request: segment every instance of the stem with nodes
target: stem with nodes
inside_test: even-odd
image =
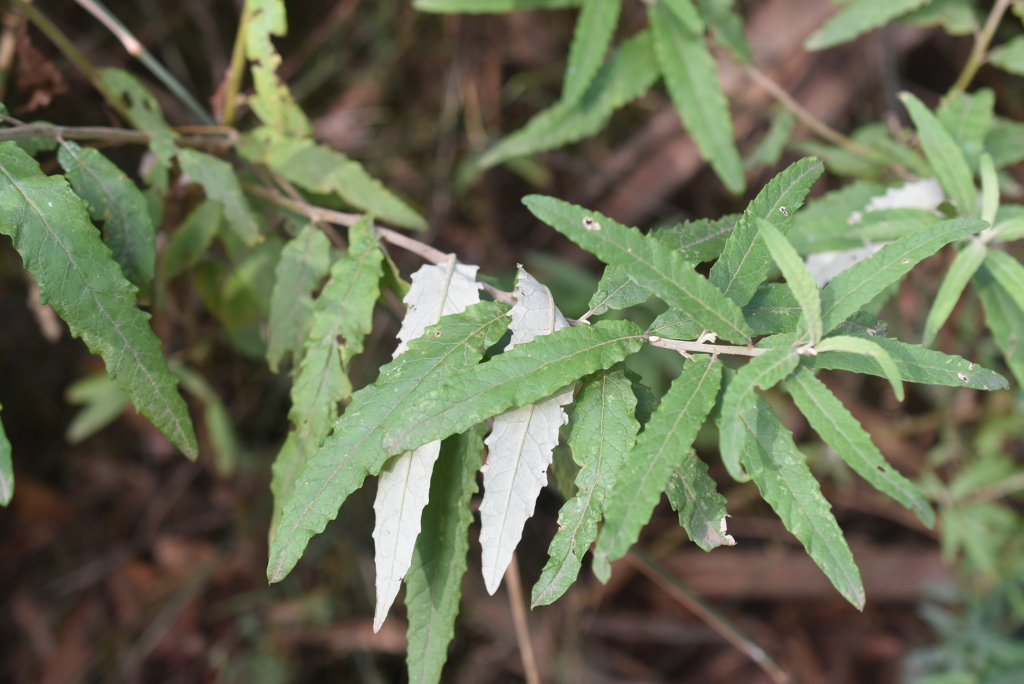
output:
[[[965,90],[987,58],[987,50],[1002,18],[1008,8],[1012,4],[1012,0],[996,0],[981,31],[977,34],[970,54],[962,72],[950,90]]]

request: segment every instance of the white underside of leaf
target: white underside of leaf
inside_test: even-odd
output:
[[[479,292],[483,285],[475,280],[479,266],[461,264],[453,259],[446,264],[425,265],[412,275],[411,287],[403,301],[408,306],[398,337],[401,342],[393,355],[397,356],[408,348],[408,342],[421,336],[426,327],[437,324],[442,316],[460,313],[473,304],[479,302]]]
[[[552,453],[559,440],[559,428],[569,421],[563,407],[572,402],[574,386],[569,386],[541,402],[509,410],[495,418],[492,432],[485,441],[488,447],[488,458],[483,470],[485,494],[480,508],[481,520],[482,571],[488,593],[494,594],[520,540],[525,522],[534,513],[536,497],[547,483],[547,470],[552,461]],[[557,308],[547,287],[538,282],[520,266],[516,291],[517,304],[510,310],[512,338],[506,350],[568,326],[568,322]]]
[[[839,274],[863,260],[869,258],[889,243],[883,242],[844,250],[820,252],[808,255],[806,264],[812,275],[818,288],[821,289]]]
[[[440,453],[441,441],[434,441],[412,451],[408,451],[392,459],[379,476],[377,494],[374,506],[376,517],[374,532],[377,600],[374,619],[374,632],[378,631],[398,593],[401,582],[410,567],[417,537],[421,527],[422,511],[428,502],[432,469]]]
[[[898,208],[916,208],[930,210],[934,210],[946,199],[942,189],[937,179],[924,179],[922,180],[909,182],[901,186],[888,189],[883,195],[873,197],[865,208],[866,212]]]

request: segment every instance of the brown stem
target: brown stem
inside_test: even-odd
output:
[[[44,124],[23,124],[10,117],[2,117],[8,122],[18,124],[11,128],[0,129],[0,142],[39,137],[49,138],[135,144],[148,144],[153,136],[150,132],[130,129],[107,127],[81,127]],[[231,145],[237,137],[237,131],[231,128],[194,126],[174,129],[178,133],[194,132],[190,135],[180,135],[175,141],[178,145],[199,147],[209,145],[214,142],[225,145]]]
[[[976,35],[974,45],[963,70],[951,90],[965,90],[987,58],[987,50],[1003,16],[1013,0],[996,0],[981,31]]]
[[[505,579],[516,636],[519,647],[527,684],[540,684],[541,680],[538,671],[528,628],[522,585],[518,569],[517,557],[514,553],[512,559],[505,573]]]

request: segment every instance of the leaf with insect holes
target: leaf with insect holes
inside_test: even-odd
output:
[[[173,133],[165,119],[161,108],[155,96],[134,76],[123,69],[108,67],[99,70],[99,77],[106,88],[123,101],[128,108],[132,126],[153,134],[149,144],[150,149],[163,165],[169,165],[176,152]]]
[[[594,574],[605,583],[611,574],[610,562],[622,557],[637,540],[642,527],[649,521],[653,510],[676,468],[683,467],[689,448],[714,404],[721,383],[722,365],[713,356],[701,356],[686,362],[682,373],[674,382],[647,424],[618,474],[614,489],[607,500],[604,511],[605,522],[594,553]]]
[[[183,149],[178,152],[178,160],[182,170],[186,174],[195,182],[202,186],[208,198],[219,201],[223,206],[224,215],[229,227],[247,246],[254,246],[262,240],[259,226],[242,192],[238,178],[231,164],[226,161],[200,151],[191,149]]]
[[[758,218],[758,229],[773,259],[781,271],[795,299],[799,302],[802,312],[797,331],[798,338],[803,338],[815,345],[823,335],[821,316],[820,293],[810,272],[793,247],[773,224]]]
[[[28,156],[15,142],[0,143],[0,232],[10,236],[26,267],[39,284],[41,303],[50,303],[76,336],[80,336],[91,351],[103,357],[108,373],[132,401],[137,410],[152,421],[188,458],[195,459],[199,452],[189,413],[161,351],[161,343],[148,324],[149,315],[136,308],[136,287],[128,282],[90,221],[84,204],[63,177],[46,177],[35,160]]]
[[[380,472],[374,508],[376,514],[373,535],[375,546],[375,571],[377,597],[374,620],[374,632],[379,630],[399,590],[401,582],[411,564],[423,510],[427,503],[433,465],[440,453],[441,442],[437,440],[393,457]],[[437,325],[445,315],[459,314],[480,301],[479,292],[481,285],[475,278],[478,267],[460,264],[453,257],[448,263],[423,265],[412,277],[412,286],[404,299],[407,309],[398,336],[400,343],[393,354],[396,358],[406,351],[410,341],[422,336],[427,327]]]
[[[414,9],[424,12],[449,13],[504,13],[522,10],[543,9],[555,9],[579,6],[583,0],[413,0]]]
[[[7,506],[10,502],[14,492],[14,478],[12,458],[12,450],[11,445],[6,435],[2,422],[0,422],[0,505]]]
[[[621,0],[583,0],[581,9],[577,18],[565,73],[565,79],[561,101],[565,103],[574,102],[587,90],[603,63],[617,25],[622,6]]]
[[[965,248],[959,252],[949,268],[935,297],[934,301],[927,317],[922,335],[922,344],[929,346],[933,343],[940,328],[944,325],[969,281],[984,261],[988,250],[980,240],[971,240]]]
[[[726,499],[716,490],[716,483],[708,474],[708,467],[691,447],[681,465],[675,468],[666,488],[666,494],[670,504],[679,516],[680,525],[684,527],[690,539],[706,552],[721,546],[732,546],[736,544],[735,539],[727,533],[727,519]]]
[[[563,406],[572,403],[574,386],[570,385],[541,401],[511,409],[495,417],[491,434],[487,437],[488,457],[483,469],[484,497],[480,506],[481,526],[482,571],[488,593],[492,594],[496,591],[519,543],[526,520],[533,514],[537,496],[547,483],[547,470],[552,460],[552,452],[559,440],[559,430],[568,420]],[[556,306],[549,290],[530,275],[520,265],[515,293],[517,302],[510,312],[512,337],[506,351],[567,327],[568,323]]]
[[[279,364],[286,354],[291,354],[292,366],[297,366],[301,360],[314,309],[312,293],[329,269],[330,241],[319,227],[308,224],[284,247],[276,268],[268,322],[268,342],[266,356],[271,371],[277,373]]]
[[[883,26],[892,20],[909,13],[927,4],[931,0],[852,0],[846,4],[844,9],[826,21],[824,25],[809,37],[804,44],[805,49],[812,51],[821,50],[845,43],[864,33]]]
[[[244,11],[247,15],[244,34],[245,56],[252,64],[251,70],[255,94],[247,99],[248,104],[263,123],[281,135],[303,137],[311,134],[312,128],[306,116],[298,106],[287,86],[282,82],[277,73],[282,60],[272,41],[272,36],[281,37],[287,34],[287,22],[284,0],[246,0]]]

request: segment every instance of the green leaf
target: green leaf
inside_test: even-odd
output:
[[[254,246],[262,240],[259,226],[242,192],[238,178],[231,164],[214,156],[192,149],[183,149],[178,152],[178,160],[183,172],[195,182],[202,186],[208,198],[221,202],[227,223],[236,236],[249,246]]]
[[[417,537],[412,563],[405,577],[408,626],[407,668],[409,684],[435,684],[441,680],[442,669],[448,655],[448,646],[454,636],[455,619],[459,611],[462,580],[467,568],[467,555],[469,547],[468,528],[473,519],[470,502],[477,489],[476,476],[481,464],[482,440],[487,428],[486,424],[478,424],[464,433],[450,437],[442,443],[440,455],[434,466],[430,484],[429,502],[422,514],[421,531]]]
[[[311,135],[312,130],[309,121],[296,103],[288,88],[276,74],[282,60],[271,39],[272,35],[282,37],[288,32],[284,0],[246,0],[245,9],[247,23],[244,37],[246,57],[253,63],[251,69],[255,95],[248,98],[248,103],[261,122],[280,134],[299,137]]]
[[[987,248],[980,240],[971,240],[965,249],[960,251],[950,266],[936,295],[926,320],[921,342],[926,346],[931,346],[939,330],[945,323],[959,299],[965,287],[985,259]]]
[[[77,444],[96,434],[123,414],[129,401],[127,396],[108,375],[104,370],[74,381],[65,391],[65,400],[71,404],[83,406],[69,424],[64,437],[69,444]]]
[[[721,257],[712,268],[710,274],[710,282],[729,298],[742,307],[746,304],[767,275],[771,262],[771,258],[763,241],[757,224],[753,219],[764,219],[776,226],[784,235],[792,224],[793,216],[802,205],[807,194],[813,184],[824,171],[824,167],[820,159],[811,157],[797,161],[772,179],[758,194],[745,211],[728,240]]]
[[[998,176],[991,155],[986,152],[981,154],[979,165],[979,174],[981,179],[982,197],[981,219],[993,227],[1000,203],[1000,192]]]
[[[736,543],[733,537],[727,533],[727,519],[726,499],[717,491],[715,482],[708,474],[708,467],[691,448],[682,464],[673,471],[665,491],[671,506],[678,513],[680,525],[684,527],[691,540],[704,550],[708,551],[720,546],[732,546]]]
[[[1004,251],[996,249],[986,251],[985,266],[987,271],[995,280],[1011,297],[1019,309],[1024,311],[1024,267],[1014,258]]]
[[[808,202],[807,206],[797,213],[787,236],[801,254],[811,253],[817,250],[812,247],[816,242],[831,239],[847,230],[854,222],[855,212],[862,212],[872,199],[885,193],[887,187],[875,182],[857,181],[842,188],[828,192]]]
[[[741,215],[733,214],[724,216],[717,220],[705,219],[684,222],[673,226],[654,230],[651,234],[660,242],[673,250],[677,250],[684,260],[696,262],[704,262],[716,259],[721,255],[728,239]]]
[[[166,121],[159,103],[154,95],[134,76],[123,69],[108,67],[99,70],[99,78],[106,88],[116,97],[121,98],[129,110],[130,122],[137,129],[150,132],[153,136],[150,142],[150,148],[164,166],[169,165],[176,152],[174,144],[174,135]]]
[[[904,401],[903,380],[899,368],[892,357],[885,349],[877,343],[864,337],[840,335],[824,339],[815,347],[819,353],[825,353],[831,351],[852,353],[869,357],[873,359],[882,371],[883,376],[889,380],[898,401]]]
[[[180,381],[183,389],[200,401],[203,407],[203,420],[213,455],[214,464],[218,473],[224,477],[230,477],[235,473],[238,461],[239,446],[230,415],[219,395],[202,374],[182,363],[173,363],[171,369]]]
[[[161,257],[161,274],[164,282],[169,282],[186,269],[196,264],[212,242],[220,228],[223,211],[223,205],[214,200],[205,200],[193,210],[175,230],[163,250]]]
[[[426,230],[428,226],[424,218],[365,171],[361,164],[330,148],[306,139],[274,138],[266,151],[266,163],[275,171],[294,183],[312,192],[324,194],[336,194],[352,206],[370,212],[380,219],[411,230]]]
[[[721,88],[717,72],[717,64],[708,49],[701,34],[688,27],[664,2],[648,6],[648,18],[654,40],[655,51],[671,98],[683,121],[685,127],[696,143],[703,159],[707,160],[728,189],[735,194],[743,192],[746,186],[742,163],[733,138],[734,134],[728,101]],[[688,0],[684,0],[686,5],[693,9]]]
[[[856,419],[845,407],[811,371],[805,368],[800,368],[786,380],[785,384],[798,408],[821,438],[855,471],[874,487],[916,513],[922,522],[929,527],[934,526],[934,512],[925,497],[915,485],[892,468]]]
[[[62,177],[45,177],[38,164],[13,142],[0,143],[0,232],[10,235],[28,270],[39,284],[41,301],[50,304],[68,324],[73,335],[80,336],[92,352],[102,355],[109,374],[131,399],[137,410],[148,418],[189,458],[196,458],[198,450],[188,411],[160,349],[160,341],[148,325],[149,315],[135,307],[135,287],[126,280],[89,218],[84,205]]]
[[[674,252],[666,250],[656,238],[642,235],[636,228],[629,228],[601,215],[553,198],[530,195],[523,200],[534,215],[610,265],[621,267],[641,286],[656,294],[669,305],[689,312],[706,328],[715,332],[722,338],[735,343],[746,343],[750,333],[738,306],[728,300],[693,269],[693,265],[683,260]]]
[[[821,493],[819,485],[793,441],[792,433],[781,424],[766,401],[755,395],[753,408],[742,416],[745,430],[742,459],[751,479],[756,483],[763,497],[780,517],[788,530],[801,541],[808,553],[842,595],[860,610],[865,600],[863,587],[856,564],[828,503]]]
[[[1004,389],[1008,387],[1007,380],[1000,375],[957,356],[949,355],[917,345],[912,345],[884,337],[872,337],[871,341],[883,348],[894,361],[904,381],[926,384],[967,387],[986,390]],[[814,368],[835,369],[886,377],[885,373],[874,359],[856,354],[833,352],[826,352],[802,357],[802,365]]]
[[[617,25],[622,6],[621,0],[583,0],[582,7],[577,18],[565,73],[565,79],[561,101],[567,103],[577,101],[589,87],[603,63]]]
[[[900,18],[901,22],[923,27],[930,27],[941,26],[948,34],[958,36],[974,34],[980,27],[980,22],[973,0],[931,0],[930,3]]]
[[[14,490],[14,476],[12,458],[12,448],[5,431],[2,422],[0,422],[0,505],[7,506],[10,502],[13,496]]]
[[[598,285],[598,289],[591,298],[589,308],[595,316],[602,314],[609,310],[617,310],[640,304],[648,300],[650,296],[650,292],[636,283],[634,279],[620,267],[612,266],[607,266]]]
[[[383,254],[368,219],[364,218],[349,228],[349,251],[332,265],[329,279],[315,302],[313,318],[305,345],[305,351],[292,386],[289,416],[293,426],[273,465],[271,487],[275,501],[271,532],[274,533],[284,505],[291,497],[296,482],[310,457],[315,453],[337,419],[339,402],[349,397],[352,389],[347,373],[352,358],[363,350],[363,340],[371,329],[374,306],[378,296]]]
[[[297,562],[310,538],[322,531],[349,494],[360,486],[367,475],[378,473],[390,455],[401,453],[406,448],[384,449],[385,432],[409,412],[413,403],[421,401],[429,391],[461,373],[461,377],[480,360],[487,349],[497,342],[507,327],[506,306],[493,302],[484,302],[445,319],[444,324],[429,329],[425,335],[410,342],[410,349],[382,368],[376,382],[354,394],[346,411],[334,425],[334,432],[308,461],[300,476],[294,480],[296,486],[293,495],[285,500],[271,545],[268,576],[272,582],[282,580]],[[304,364],[313,356],[308,350]],[[529,349],[532,345],[522,345],[519,349]]]
[[[663,5],[671,11],[673,15],[677,18],[688,31],[694,34],[702,35],[707,28],[700,13],[699,13],[691,0],[660,0]]]
[[[804,48],[810,51],[821,50],[845,43],[864,33],[883,26],[892,20],[924,6],[930,0],[852,0],[837,14],[833,16],[804,42]]]
[[[992,128],[986,137],[984,145],[985,149],[992,155],[994,163],[997,169],[1005,168],[1024,160],[1024,123],[996,116]]]
[[[276,373],[279,364],[286,354],[290,352],[293,366],[297,366],[301,358],[314,310],[312,293],[329,269],[330,241],[322,231],[310,224],[301,230],[298,235],[285,245],[275,271],[274,289],[271,297],[268,327],[268,341],[267,360],[271,370]]]
[[[483,170],[503,162],[578,141],[603,129],[615,111],[648,91],[658,78],[659,72],[650,33],[642,30],[619,45],[593,78],[587,89],[577,100],[570,102],[562,101],[538,113],[521,129],[505,137],[482,155],[478,163]]]
[[[605,522],[594,553],[593,570],[599,579],[606,582],[611,573],[610,562],[623,557],[637,540],[642,527],[647,524],[656,505],[675,469],[683,467],[690,452],[689,448],[714,404],[721,383],[722,365],[712,356],[701,356],[685,363],[682,373],[674,382],[640,435],[619,473],[604,512]]]
[[[753,61],[749,44],[745,36],[743,19],[733,9],[734,0],[699,0],[699,6],[704,19],[710,26],[716,41],[728,50],[735,61],[745,65],[752,65]]]
[[[419,395],[417,402],[398,417],[385,436],[384,447],[388,452],[398,453],[464,430],[467,426],[516,406],[525,406],[547,397],[580,377],[611,366],[638,351],[642,344],[642,331],[630,321],[602,321],[590,326],[565,328],[520,345],[488,362],[451,377],[442,385]]]
[[[584,379],[572,418],[569,445],[580,469],[575,480],[577,494],[562,506],[558,518],[558,529],[548,549],[549,559],[532,591],[532,606],[548,605],[562,595],[577,578],[583,557],[598,534],[598,528],[606,503],[615,490],[618,475],[635,442],[639,424],[635,416],[637,400],[624,366],[619,365],[593,374]]]
[[[977,193],[970,168],[957,143],[936,118],[918,98],[909,92],[904,92],[899,95],[916,127],[922,148],[939,181],[958,210],[965,217],[974,218],[978,216]]]
[[[76,193],[88,203],[89,214],[94,221],[103,221],[103,240],[121,267],[125,277],[146,293],[154,276],[156,252],[155,231],[148,212],[146,199],[133,182],[112,162],[94,148],[82,148],[74,142],[64,142],[58,152],[58,159]]]
[[[809,270],[792,246],[774,225],[762,219],[757,219],[757,226],[761,236],[765,242],[772,257],[780,269],[795,298],[799,303],[802,311],[801,319],[797,334],[801,339],[806,333],[808,342],[815,345],[823,335],[821,316],[820,293]]]
[[[1000,68],[1009,73],[1019,76],[1024,76],[1024,35],[1017,35],[1006,42],[990,50],[988,56],[988,63]]]
[[[984,141],[992,127],[995,96],[991,89],[982,88],[973,93],[969,94],[959,90],[954,90],[944,97],[936,110],[935,115],[938,120],[960,148],[971,169],[977,169],[980,154],[984,149]]]
[[[414,9],[425,12],[446,13],[505,13],[522,10],[541,9],[554,9],[579,6],[583,0],[413,0]]]
[[[784,107],[778,106],[773,111],[769,128],[751,153],[743,159],[744,168],[750,169],[765,166],[773,166],[779,162],[791,137],[796,121],[795,115]]]
[[[743,309],[745,318],[756,336],[782,333],[795,332],[800,319],[801,307],[788,286],[781,283],[767,283],[760,285],[752,298]]]
[[[897,281],[923,259],[933,254],[946,244],[973,234],[987,226],[984,222],[974,219],[955,219],[940,223],[926,230],[913,233],[884,247],[869,258],[861,261],[836,276],[821,292],[823,325],[825,331],[829,331],[869,302],[889,285]]]
[[[790,233],[787,237],[799,254],[812,254],[831,251],[843,251],[868,245],[894,241],[912,233],[926,229],[940,222],[943,218],[928,210],[912,208],[894,208],[862,212],[855,212],[842,221],[835,221],[830,227],[820,226],[820,232],[813,234],[804,233],[796,234]]]
[[[779,345],[763,354],[755,357],[738,371],[726,389],[722,399],[721,411],[720,448],[722,461],[731,477],[739,482],[747,481],[751,478],[741,469],[741,460],[751,433],[756,434],[753,418],[758,397],[755,388],[768,389],[782,380],[796,368],[800,358],[790,343],[792,335],[766,339]]]

